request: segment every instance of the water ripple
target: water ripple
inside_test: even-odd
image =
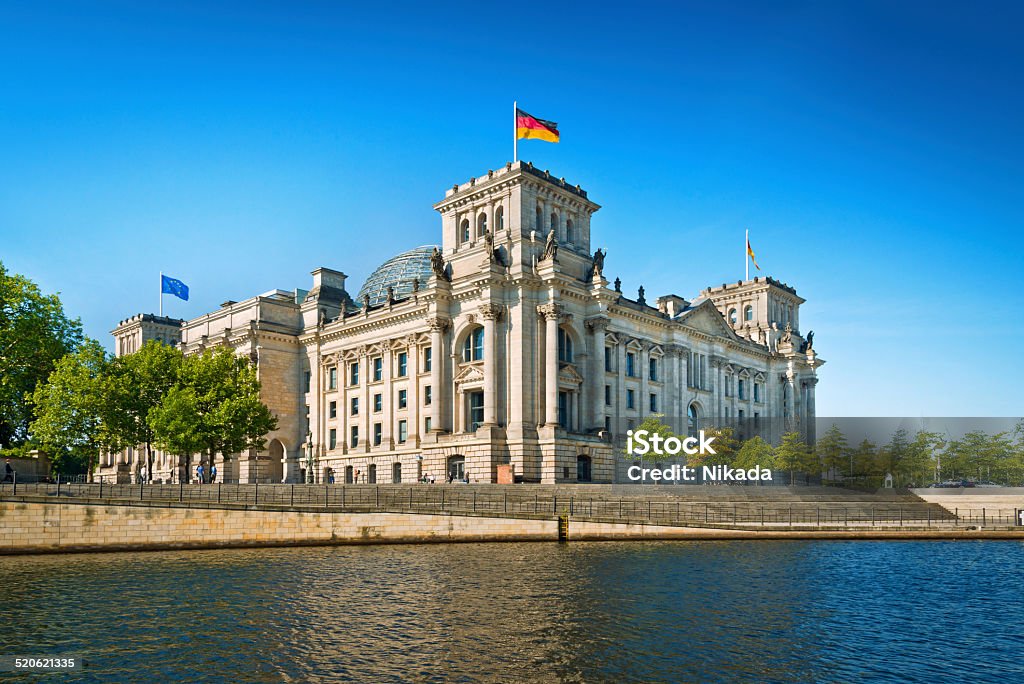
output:
[[[720,542],[470,544],[201,551],[0,558],[1,653],[22,655],[77,654],[86,657],[88,668],[63,681],[315,682],[320,681],[424,682],[653,682],[744,681],[769,682],[1024,681],[1024,607],[1020,599],[1024,545],[1016,542]]]

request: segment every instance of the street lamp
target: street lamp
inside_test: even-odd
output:
[[[310,431],[307,431],[306,454],[307,467],[306,470],[306,481],[309,485],[314,483],[314,462],[312,436]]]

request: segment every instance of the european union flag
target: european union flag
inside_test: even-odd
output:
[[[189,297],[189,288],[181,281],[161,274],[161,292],[175,296],[183,300],[188,301]]]

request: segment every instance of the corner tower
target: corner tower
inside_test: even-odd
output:
[[[488,250],[494,250],[495,258],[508,268],[513,275],[532,268],[535,260],[544,254],[551,231],[558,245],[557,257],[563,273],[577,273],[582,280],[586,278],[592,265],[591,215],[601,207],[588,199],[586,190],[534,167],[530,162],[509,162],[504,167],[447,189],[443,200],[433,206],[442,215],[443,233],[442,249],[445,259],[451,264],[453,278],[478,272],[482,259],[489,260]]]

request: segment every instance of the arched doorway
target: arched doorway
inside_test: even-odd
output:
[[[354,476],[354,471],[353,466],[350,465],[345,467],[345,484],[353,484]]]
[[[447,459],[447,471],[448,481],[461,481],[465,479],[465,457],[461,455],[453,455]]]
[[[281,441],[277,439],[272,439],[268,446],[268,456],[263,464],[257,481],[275,483],[280,483],[283,479],[283,461],[285,453],[285,448]]]

